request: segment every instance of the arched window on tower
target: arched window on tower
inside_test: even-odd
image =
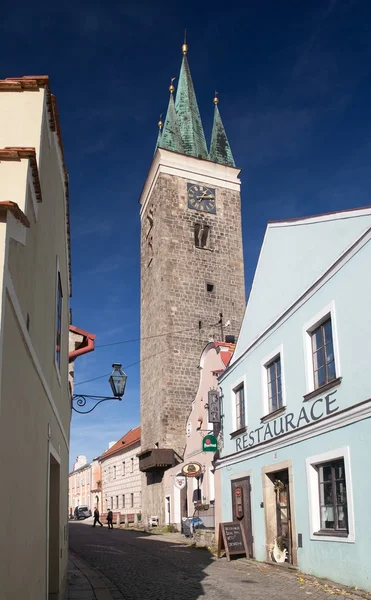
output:
[[[208,225],[204,225],[196,223],[194,227],[194,235],[195,247],[203,249],[209,249],[210,245],[210,228]]]

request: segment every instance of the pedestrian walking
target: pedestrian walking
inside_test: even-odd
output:
[[[113,513],[111,509],[110,508],[107,515],[107,519],[108,527],[109,529],[113,529]]]
[[[96,507],[94,511],[94,522],[93,527],[95,527],[96,523],[99,523],[102,528],[103,526],[103,525],[100,520],[100,514],[98,508]]]

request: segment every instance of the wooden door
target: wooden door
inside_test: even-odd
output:
[[[275,473],[275,478],[274,482],[276,497],[276,509],[277,531],[277,542],[281,550],[286,549],[287,551],[287,562],[292,563],[292,546],[291,523],[290,505],[289,482],[289,477],[288,470],[286,469]]]
[[[251,493],[250,476],[231,481],[232,504],[233,510],[233,521],[240,521],[244,530],[247,542],[249,556],[253,558],[253,539],[252,530],[251,507]]]

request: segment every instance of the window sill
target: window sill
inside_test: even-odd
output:
[[[245,426],[235,431],[230,434],[230,438],[232,439],[239,436],[247,431],[247,426]]]
[[[346,531],[326,530],[321,530],[317,532],[313,532],[314,537],[315,536],[322,537],[331,537],[348,538],[350,534]]]
[[[303,396],[304,400],[304,401],[308,401],[339,385],[340,385],[341,381],[342,381],[342,377],[338,377],[330,382],[308,393]]]
[[[286,406],[283,406],[278,409],[269,413],[261,418],[259,422],[264,423],[275,419],[276,417],[281,415],[285,413],[286,409]]]

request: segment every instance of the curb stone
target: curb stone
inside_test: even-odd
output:
[[[67,587],[64,600],[125,600],[114,584],[113,584],[97,569],[93,568],[87,563],[79,557],[76,553],[69,551],[68,571],[67,582]]]

